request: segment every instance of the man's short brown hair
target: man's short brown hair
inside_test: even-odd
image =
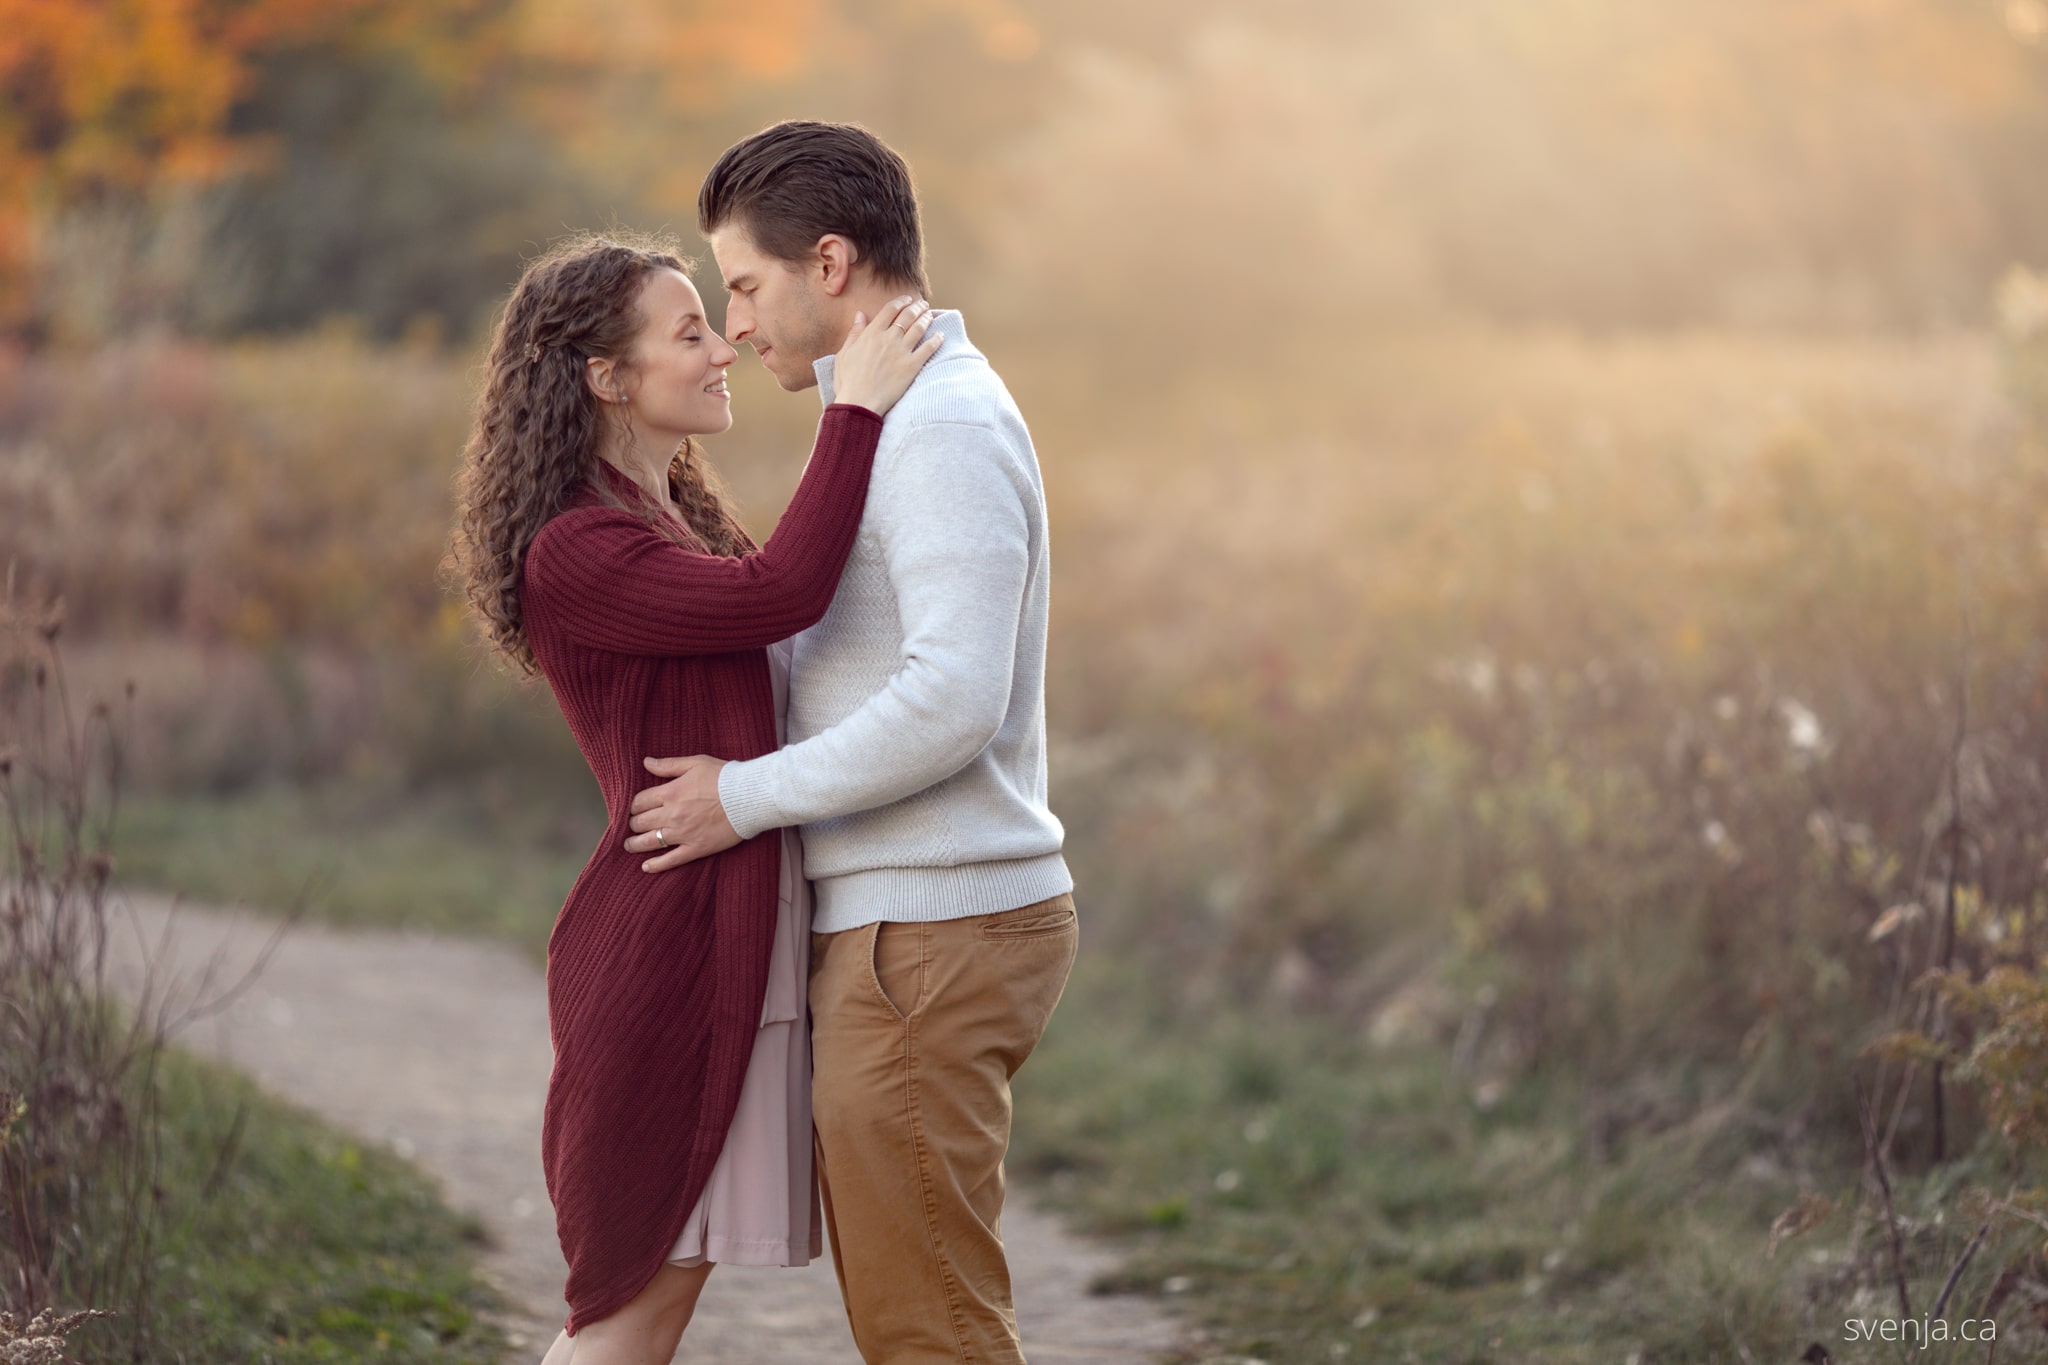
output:
[[[839,235],[854,244],[860,257],[882,281],[928,294],[918,207],[907,163],[870,131],[855,124],[792,120],[773,125],[727,148],[707,174],[699,193],[699,227],[707,235],[734,223],[766,254],[788,262],[806,259],[822,236]]]

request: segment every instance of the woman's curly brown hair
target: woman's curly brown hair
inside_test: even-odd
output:
[[[458,484],[460,512],[450,565],[493,645],[525,676],[538,670],[522,624],[521,585],[526,552],[543,525],[566,508],[580,487],[590,481],[605,500],[617,504],[599,470],[606,412],[585,381],[587,358],[610,358],[621,370],[630,367],[630,346],[645,322],[638,303],[645,280],[659,270],[689,273],[690,264],[668,239],[589,234],[562,243],[528,265],[498,320]],[[693,442],[685,441],[669,465],[670,490],[688,527],[687,534],[654,508],[635,508],[660,533],[702,552],[735,556],[755,549]]]

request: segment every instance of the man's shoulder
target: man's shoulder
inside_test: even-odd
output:
[[[970,420],[991,414],[998,406],[1009,401],[1009,390],[984,353],[964,338],[948,337],[943,348],[933,357],[890,415],[936,414],[943,420],[957,413],[957,420]]]
[[[916,440],[936,427],[980,427],[995,433],[1007,443],[1025,435],[1023,417],[1005,383],[978,353],[937,360],[890,412],[884,442]]]

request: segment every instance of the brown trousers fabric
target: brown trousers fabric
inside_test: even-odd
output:
[[[867,1365],[1023,1365],[1009,1274],[999,1233],[1011,1115],[1011,1079],[1035,1047],[1063,991],[1077,951],[1078,924],[1071,894],[1001,913],[928,923],[885,922],[813,937],[809,998],[813,1026],[814,1110],[825,1216],[836,1269],[858,1349]]]

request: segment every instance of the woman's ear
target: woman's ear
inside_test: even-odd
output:
[[[617,369],[612,359],[592,357],[586,359],[585,377],[587,385],[599,401],[612,404],[625,403],[627,397],[621,385]]]

